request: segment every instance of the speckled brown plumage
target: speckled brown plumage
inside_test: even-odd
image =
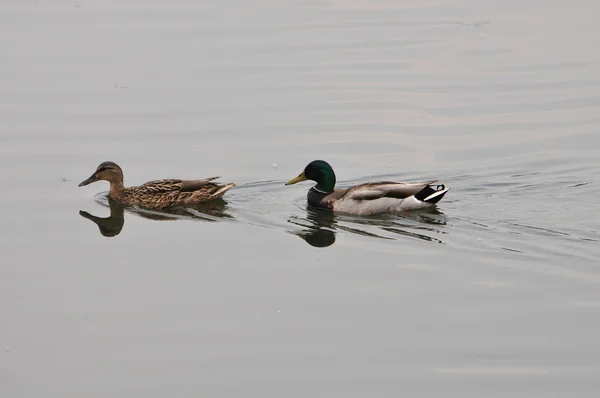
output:
[[[220,177],[213,177],[200,180],[190,180],[168,179],[151,181],[139,186],[125,187],[123,183],[123,173],[121,168],[113,162],[102,162],[91,177],[79,184],[81,187],[100,180],[107,180],[110,184],[109,198],[116,200],[126,205],[137,205],[148,208],[161,209],[181,205],[190,205],[221,198],[235,184],[231,183],[223,185],[211,182]]]

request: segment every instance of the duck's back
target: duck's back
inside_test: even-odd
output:
[[[138,205],[151,208],[165,208],[180,205],[188,205],[215,199],[222,197],[225,192],[235,185],[234,183],[223,185],[211,182],[219,177],[213,177],[208,179],[198,180],[167,179],[150,181],[142,185],[124,189],[119,196],[118,200],[126,204],[133,205]]]

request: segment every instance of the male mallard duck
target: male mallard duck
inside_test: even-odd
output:
[[[150,181],[142,185],[125,188],[123,181],[123,171],[116,163],[107,161],[100,164],[92,176],[80,183],[79,187],[104,179],[110,183],[110,189],[108,197],[127,205],[137,205],[148,208],[161,209],[181,205],[192,205],[197,203],[220,198],[235,184],[233,183],[222,185],[210,182],[220,177],[215,177],[199,180],[188,180],[170,179]]]
[[[448,190],[443,184],[431,186],[439,180],[416,183],[390,182],[387,181],[362,183],[346,189],[335,189],[336,177],[332,168],[326,161],[316,160],[307,165],[303,172],[295,178],[287,182],[286,186],[307,180],[318,182],[308,191],[307,200],[310,205],[335,211],[359,215],[371,215],[381,213],[390,213],[414,209],[432,207],[441,200]]]

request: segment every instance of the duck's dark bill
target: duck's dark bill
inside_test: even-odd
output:
[[[290,185],[303,181],[307,180],[306,176],[305,175],[303,171],[299,176],[295,178],[288,181],[285,185]]]
[[[97,179],[95,175],[93,175],[87,179],[79,184],[79,187],[85,186],[89,184],[97,181]]]

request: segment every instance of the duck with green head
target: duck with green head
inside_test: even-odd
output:
[[[100,164],[92,175],[87,179],[79,184],[79,188],[101,180],[109,181],[110,185],[108,197],[126,205],[138,205],[142,207],[153,209],[163,209],[183,205],[192,205],[203,202],[222,198],[225,193],[236,184],[232,183],[222,185],[211,181],[220,177],[215,177],[198,180],[191,180],[169,179],[151,181],[139,186],[125,187],[123,179],[123,171],[116,163],[108,161]]]
[[[313,206],[328,209],[333,211],[358,215],[371,215],[383,213],[392,213],[410,210],[434,207],[444,196],[450,190],[442,184],[435,185],[439,180],[412,183],[384,181],[363,183],[346,189],[335,189],[336,177],[332,168],[325,160],[315,160],[308,164],[300,175],[285,184],[290,185],[310,179],[318,184],[309,189],[307,196],[308,203]]]

